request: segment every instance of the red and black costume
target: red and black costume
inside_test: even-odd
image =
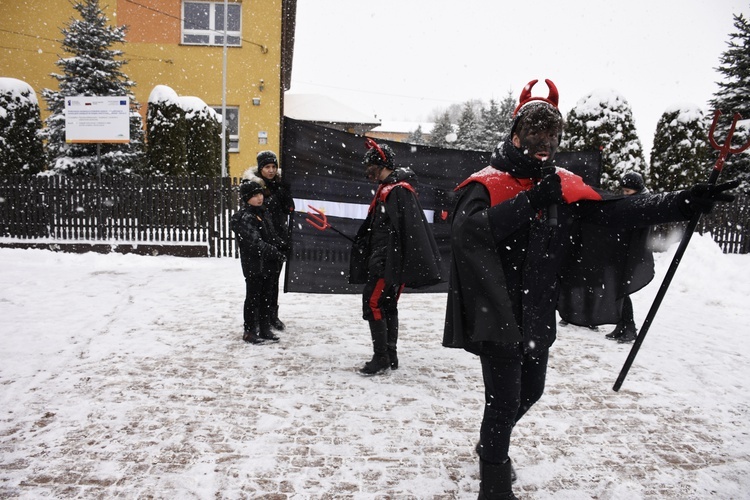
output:
[[[542,177],[542,163],[528,158],[508,138],[493,154],[492,165],[473,175],[457,188],[458,196],[452,219],[452,258],[443,346],[462,349],[479,355],[482,363],[487,404],[480,434],[479,456],[487,462],[502,463],[507,461],[509,441],[513,426],[540,397],[544,389],[548,352],[556,336],[556,312],[561,291],[567,296],[569,283],[576,287],[577,270],[586,267],[585,256],[578,251],[582,224],[626,228],[687,219],[688,215],[683,211],[684,196],[674,193],[634,197],[611,197],[585,184],[581,178],[566,170],[556,169],[561,181],[564,203],[557,206],[557,225],[548,224],[546,210],[538,211],[532,207],[526,194]],[[596,308],[585,313],[588,324],[597,324]],[[591,273],[607,274],[607,269],[588,269]],[[621,275],[613,273],[613,283]],[[567,304],[572,310],[579,304]]]
[[[397,168],[381,182],[370,205],[367,216],[357,233],[351,252],[349,281],[353,284],[365,283],[363,294],[363,319],[370,321],[375,352],[385,349],[376,338],[376,331],[387,330],[387,341],[392,368],[398,367],[395,356],[398,327],[398,315],[397,304],[399,296],[404,287],[417,288],[435,284],[441,281],[441,263],[438,247],[420,204],[414,186],[417,177],[409,168]]]

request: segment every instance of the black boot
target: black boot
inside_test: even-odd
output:
[[[512,491],[511,482],[511,477],[512,463],[510,459],[503,463],[498,464],[484,461],[480,459],[480,487],[478,500],[518,500]]]
[[[637,337],[637,331],[635,327],[626,327],[623,332],[622,336],[620,336],[617,340],[618,343],[630,343],[634,341]]]
[[[370,327],[374,353],[371,361],[365,363],[364,367],[359,370],[360,374],[368,376],[379,374],[384,372],[390,368],[390,360],[387,351],[387,325],[385,320],[376,321],[372,320],[368,322]]]
[[[279,342],[279,337],[273,334],[270,323],[270,318],[266,318],[261,320],[259,330],[259,337],[266,341],[275,342]]]
[[[517,480],[517,475],[511,460],[511,483],[515,483]],[[478,441],[475,447],[475,452],[481,459],[480,451],[481,443],[479,442]]]
[[[624,332],[624,328],[622,324],[618,323],[616,327],[613,331],[606,335],[604,337],[610,340],[617,340],[623,336]]]
[[[243,341],[247,343],[254,344],[262,344],[266,341],[258,335],[259,330],[257,325],[245,325],[243,336]]]
[[[285,325],[278,317],[278,307],[276,307],[275,310],[272,315],[270,324],[273,329],[280,331],[284,331],[285,329]]]
[[[398,319],[398,311],[389,312],[386,318],[387,330],[387,348],[390,364],[390,368],[394,370],[398,369],[397,343],[398,337],[399,320]]]

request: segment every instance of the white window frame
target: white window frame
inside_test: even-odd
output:
[[[236,153],[240,151],[239,142],[240,106],[226,106],[227,114],[231,117],[233,113],[237,120],[227,120],[227,128],[229,131],[229,144],[227,144],[227,151],[231,153]],[[217,106],[209,106],[220,115],[222,115],[222,105]]]
[[[181,43],[185,45],[214,46],[223,46],[224,29],[223,22],[219,23],[222,26],[216,26],[216,6],[220,6],[223,10],[224,2],[219,2],[184,0],[182,1]],[[207,29],[189,29],[185,27],[187,21],[187,17],[185,12],[187,4],[203,4],[209,7],[209,25]],[[227,30],[227,46],[241,46],[242,12],[242,4],[237,2],[228,2],[228,11],[235,9],[239,9],[239,30]],[[186,41],[186,37],[197,36],[207,37],[207,42],[191,41]]]

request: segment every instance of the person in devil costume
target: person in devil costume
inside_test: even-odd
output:
[[[452,258],[443,343],[445,347],[464,349],[480,356],[486,400],[477,448],[480,461],[480,498],[514,499],[511,484],[515,474],[508,454],[512,430],[519,420],[541,396],[544,388],[549,349],[555,340],[557,300],[573,265],[585,257],[577,253],[575,232],[581,223],[630,228],[688,219],[697,212],[709,212],[716,201],[731,201],[733,196],[725,192],[738,184],[698,185],[685,191],[629,197],[609,195],[586,184],[581,177],[552,165],[563,132],[563,118],[557,106],[558,94],[553,82],[546,80],[550,92],[547,98],[530,96],[535,80],[524,87],[509,135],[496,147],[489,166],[471,176],[458,186],[455,206],[451,216],[451,242]],[[587,317],[588,324],[603,324],[595,317]]]
[[[395,154],[390,146],[367,139],[365,144],[368,148],[363,161],[368,179],[379,184],[369,208],[367,216],[354,239],[351,252],[349,281],[353,284],[364,284],[362,300],[363,318],[369,322],[374,355],[360,370],[361,375],[370,376],[398,368],[397,345],[399,324],[397,302],[404,287],[417,288],[435,284],[441,281],[441,261],[438,247],[420,204],[415,190],[416,176],[412,169],[394,166]]]

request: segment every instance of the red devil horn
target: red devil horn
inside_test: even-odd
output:
[[[545,83],[546,83],[549,89],[549,93],[548,100],[551,103],[556,107],[558,107],[559,98],[559,94],[557,89],[554,83],[550,79],[545,79]]]
[[[539,80],[536,79],[529,82],[523,89],[520,96],[519,101],[519,105],[522,105],[531,98],[531,91],[533,87]]]
[[[385,154],[379,146],[374,140],[370,138],[366,138],[365,143],[366,146],[368,150],[375,148],[378,153],[384,162],[387,162],[387,158]]]

